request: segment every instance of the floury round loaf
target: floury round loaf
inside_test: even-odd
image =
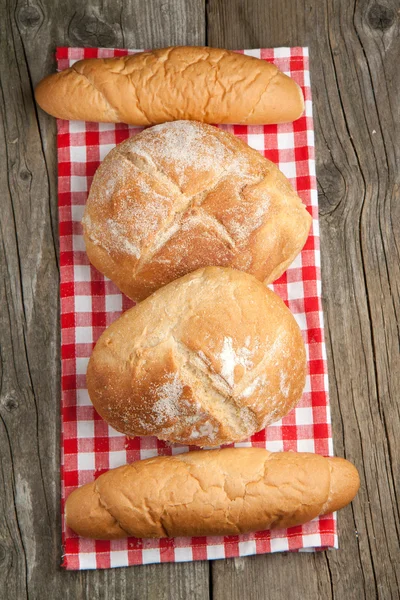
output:
[[[300,330],[293,316],[279,297],[251,275],[228,268],[208,267],[187,275],[167,285],[125,313],[103,333],[96,345],[88,365],[87,384],[89,395],[98,413],[116,429],[130,436],[154,436],[175,443],[211,446],[243,440],[289,412],[301,397],[305,382],[306,368],[305,348]]]
[[[95,174],[83,219],[83,229],[87,253],[92,264],[115,283],[130,298],[139,302],[162,286],[196,269],[210,265],[227,266],[245,271],[268,283],[278,278],[287,268],[301,250],[309,233],[311,217],[288,181],[275,165],[230,133],[209,125],[187,121],[177,121],[150,128],[120,144],[109,153]]]

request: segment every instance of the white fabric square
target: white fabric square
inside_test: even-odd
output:
[[[79,375],[86,375],[88,363],[89,361],[89,357],[77,357],[76,360],[76,373]]]
[[[291,149],[295,148],[294,137],[294,133],[292,132],[278,132],[277,134],[278,142],[278,146],[279,150],[282,150]]]
[[[101,161],[104,160],[104,159],[109,152],[115,147],[115,144],[100,144],[99,148],[100,158]]]
[[[110,295],[106,295],[105,299],[106,311],[107,312],[118,312],[122,311],[122,295],[120,294],[112,294]]]
[[[99,132],[110,131],[115,131],[115,124],[111,123],[105,123],[99,122],[98,125]]]
[[[78,421],[77,424],[77,437],[80,438],[93,438],[94,436],[94,421]]]
[[[108,426],[108,436],[111,437],[125,437],[124,434],[121,433],[115,430],[114,428],[109,425]]]
[[[73,250],[76,252],[85,252],[86,250],[84,240],[82,235],[74,235],[73,238]]]
[[[245,556],[253,554],[257,553],[256,552],[256,544],[255,540],[247,540],[249,541],[245,541],[239,542],[239,552],[240,556]]]
[[[95,457],[93,452],[79,452],[78,455],[78,469],[81,470],[94,470],[95,468]]]
[[[294,162],[287,162],[281,161],[279,167],[280,165],[280,169],[285,176],[291,181],[292,185],[296,185],[295,181],[296,177],[296,163]]]
[[[87,389],[78,389],[76,394],[77,402],[77,406],[92,406],[89,395]]]
[[[315,160],[311,159],[309,161],[309,172],[310,176],[316,177],[316,173]],[[316,192],[315,192],[316,194],[318,193]]]
[[[118,451],[110,451],[109,454],[109,469],[116,468],[123,465],[127,463],[126,451],[122,450]]]
[[[69,130],[71,134],[82,133],[86,133],[86,122],[82,121],[70,121],[69,124]],[[73,151],[75,157],[75,151],[78,146],[71,146],[71,151]],[[70,61],[72,62],[70,63],[74,62],[76,61]]]
[[[96,560],[96,553],[86,553],[80,552],[79,557],[79,561],[80,569],[96,569],[97,565]]]
[[[304,537],[304,544],[308,544],[306,545],[311,547],[316,548],[321,547],[321,535],[316,533],[312,534],[305,534]],[[304,552],[307,549],[303,549]]]
[[[296,423],[298,425],[303,425],[312,424],[313,422],[313,414],[312,407],[297,407],[296,409],[295,407]]]
[[[297,440],[297,450],[298,452],[302,452],[315,453],[315,444],[313,439],[301,439]]]
[[[286,538],[271,538],[270,542],[271,546],[271,551],[274,552],[282,552],[287,551],[289,550],[288,539]]]
[[[74,205],[71,207],[71,211],[72,221],[79,222],[81,222],[84,214],[85,209],[85,205]]]
[[[288,300],[294,300],[303,299],[304,297],[304,289],[303,282],[301,281],[297,281],[299,282],[289,284],[287,287],[287,294]]]
[[[172,452],[172,455],[176,455],[184,453],[189,451],[189,447],[187,446],[176,446],[171,448]]]
[[[313,233],[315,236],[319,236],[320,232],[319,221],[317,220],[313,220]]]
[[[248,56],[251,56],[256,58],[260,58],[261,54],[261,50],[259,49],[249,49],[244,51],[244,54]]]
[[[329,390],[329,378],[327,373],[323,375],[324,386],[323,384],[324,390]],[[326,422],[327,424],[331,424],[331,414],[330,407],[329,404],[326,408]]]
[[[110,566],[113,567],[117,567],[128,566],[129,562],[128,561],[128,551],[126,550],[113,550],[110,554]]]
[[[321,267],[321,263],[320,252],[321,251],[317,250],[315,252],[314,258],[314,262],[315,266],[319,268]],[[317,281],[317,284],[321,282],[319,281]]]
[[[293,261],[290,266],[291,269],[297,269],[302,267],[302,258],[300,253],[299,255],[297,255]],[[288,286],[289,287],[293,284],[289,283]]]
[[[217,544],[215,545],[208,545],[206,549],[207,549],[207,559],[210,560],[217,559],[221,559],[225,558],[225,548],[223,544]]]
[[[308,117],[312,117],[312,102],[309,100],[305,100],[305,115]]]
[[[293,315],[297,323],[301,330],[301,331],[305,331],[307,330],[307,326],[306,317],[304,313],[294,313]]]
[[[84,176],[77,176],[73,175],[70,177],[71,187],[71,192],[86,192],[87,190],[87,178]]]
[[[156,448],[151,448],[149,449],[141,449],[140,452],[140,456],[141,460],[148,459],[146,458],[151,458],[158,455],[158,452]]]
[[[272,441],[267,441],[266,445],[267,449],[271,452],[282,452],[283,450],[283,441],[281,440],[270,440]]]
[[[306,376],[306,380],[305,387],[303,393],[310,393],[311,391],[311,381],[309,373],[308,372]]]
[[[74,276],[75,282],[89,282],[90,280],[90,266],[88,265],[74,265]]]
[[[91,327],[77,327],[76,330],[76,343],[92,343],[93,341],[93,332]],[[89,359],[84,359],[87,360]]]
[[[74,265],[74,277],[75,281],[90,281],[90,266],[88,265]]]
[[[177,547],[174,549],[175,561],[177,562],[181,562],[192,561],[193,559],[193,555],[192,548],[190,547]]]
[[[160,550],[157,548],[153,548],[151,549],[143,549],[142,552],[142,560],[143,564],[159,563],[160,561]]]
[[[247,142],[249,146],[263,153],[265,145],[264,136],[263,134],[248,134],[247,138]]]
[[[275,59],[282,58],[290,58],[291,56],[291,47],[277,47],[279,48],[274,48],[274,55]]]
[[[91,313],[92,307],[92,297],[90,296],[75,296],[75,310],[76,312],[80,312]]]
[[[74,162],[82,163],[86,163],[87,157],[86,146],[74,146],[73,151],[73,156]]]
[[[252,445],[251,441],[246,441],[242,442],[237,442],[233,445],[237,448],[246,447],[252,447]]]

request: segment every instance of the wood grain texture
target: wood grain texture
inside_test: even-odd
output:
[[[398,1],[308,0],[301,2],[264,0],[210,0],[208,7],[208,44],[231,48],[290,45],[309,45],[317,147],[317,170],[321,221],[323,293],[335,451],[355,463],[360,471],[363,486],[356,500],[339,514],[340,551],[302,556],[261,556],[245,561],[241,559],[215,563],[213,567],[213,598],[244,598],[245,589],[251,598],[333,598],[337,599],[398,598],[400,578],[399,520],[399,428],[400,355],[399,350],[400,283],[399,236],[400,231],[399,156],[399,71],[396,66],[400,50]]]
[[[145,599],[193,598],[203,600],[209,599],[209,563],[171,564],[93,572],[66,572],[60,569],[61,555],[59,472],[60,386],[58,260],[56,156],[56,121],[37,109],[33,100],[33,88],[42,77],[55,69],[54,53],[57,45],[116,46],[136,48],[180,44],[201,44],[205,42],[205,8],[202,0],[111,2],[91,1],[88,6],[80,2],[10,1],[0,3],[0,109],[1,113],[0,134],[1,153],[0,172],[1,205],[0,222],[2,243],[0,254],[0,348],[1,352],[0,429],[0,596],[12,600],[58,598],[76,600],[81,598],[106,599],[130,598]]]
[[[323,599],[398,598],[400,578],[399,523],[399,428],[400,364],[399,344],[400,282],[399,237],[400,222],[399,181],[399,0],[207,0],[151,0],[70,2],[3,0],[0,6],[0,141],[5,159],[0,163],[1,212],[0,291],[0,382],[0,588],[5,598],[182,599],[259,599],[294,598]],[[309,44],[315,116],[323,266],[323,288],[335,446],[336,453],[356,462],[362,478],[362,488],[356,501],[339,515],[340,552],[297,555],[268,555],[208,563],[170,564],[92,572],[67,573],[60,570],[59,461],[59,315],[55,121],[35,108],[32,92],[34,85],[55,67],[54,52],[56,45],[158,47],[173,44],[204,44],[231,48]]]

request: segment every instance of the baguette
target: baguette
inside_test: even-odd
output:
[[[303,94],[296,82],[278,70],[276,66],[263,60],[220,49],[203,47],[172,47],[123,57],[81,60],[68,69],[48,76],[39,83],[35,91],[36,101],[43,110],[60,119],[123,123],[144,126],[181,119],[197,120],[208,123],[268,124],[293,121],[301,116],[304,108]]]
[[[115,539],[131,536],[142,538],[155,538],[185,536],[233,535],[268,529],[285,528],[303,524],[319,515],[330,513],[347,505],[355,496],[359,487],[359,477],[356,469],[349,461],[339,458],[325,458],[319,455],[304,453],[273,453],[257,448],[226,449],[193,452],[167,457],[161,456],[137,462],[108,471],[92,482],[73,491],[67,499],[65,513],[67,525],[80,536],[98,539]]]
[[[153,435],[170,442],[201,446],[215,446],[245,439],[288,413],[301,398],[306,376],[306,353],[300,329],[291,313],[279,297],[251,275],[227,268],[210,267],[193,272],[169,284],[126,312],[101,334],[89,362],[86,380],[90,399],[101,416],[116,429],[131,437]]]
[[[274,281],[284,272],[304,246],[311,224],[311,217],[288,181],[275,165],[235,136],[216,127],[191,121],[177,121],[152,127],[116,146],[107,156],[95,174],[82,223],[87,254],[92,264],[115,283],[121,291],[137,302],[142,300],[167,283],[199,268],[209,265],[228,266],[249,272],[267,283]]]

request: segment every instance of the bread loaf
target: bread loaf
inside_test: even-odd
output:
[[[306,366],[305,348],[300,330],[293,316],[280,298],[251,275],[227,268],[209,267],[197,271],[167,285],[125,313],[104,332],[98,341],[89,362],[87,374],[87,388],[94,406],[101,416],[117,430],[133,437],[154,435],[161,439],[177,443],[211,446],[243,440],[289,412],[301,397],[305,382]]]
[[[136,301],[141,300],[163,285],[198,268],[209,265],[228,266],[249,272],[268,283],[279,278],[304,246],[311,224],[311,217],[288,181],[276,166],[231,134],[211,126],[189,121],[180,121],[153,127],[129,139],[112,150],[97,170],[91,188],[83,220],[84,237],[88,256],[93,265],[113,281],[127,295]]]
[[[302,524],[318,516],[333,512],[347,505],[355,496],[359,487],[359,477],[356,469],[349,461],[339,458],[325,458],[319,455],[304,453],[272,453],[260,448],[227,448],[229,449],[193,452],[167,457],[161,456],[137,462],[106,472],[95,481],[73,491],[68,497],[65,510],[66,524],[80,536],[99,539],[115,539],[130,536],[145,538],[157,538],[182,536],[233,535],[268,529],[285,528]]]
[[[293,121],[301,116],[304,108],[303,94],[296,82],[278,70],[276,66],[263,60],[220,49],[203,47],[172,47],[123,57],[102,59],[90,59],[77,62],[70,68],[47,77],[39,83],[35,92],[36,100],[41,108],[56,118],[106,122],[120,122],[144,126],[182,119],[196,120],[208,123],[222,123],[263,124]]]

